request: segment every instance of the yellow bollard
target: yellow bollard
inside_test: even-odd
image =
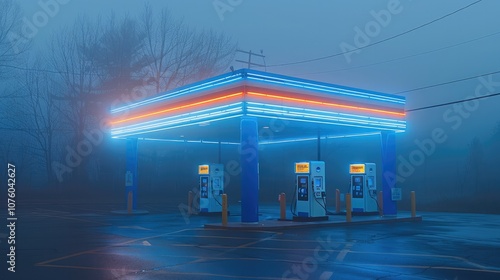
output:
[[[412,218],[416,217],[416,198],[415,191],[411,191],[411,216]]]
[[[127,210],[128,214],[131,214],[132,213],[133,203],[133,196],[132,191],[129,191],[128,196],[127,206]]]
[[[351,194],[349,193],[345,195],[346,205],[346,220],[347,222],[351,222],[352,214]]]
[[[336,189],[336,197],[335,201],[336,205],[336,213],[340,213],[340,190],[338,189]]]
[[[280,206],[280,220],[286,220],[286,197],[285,193],[281,193],[279,196]]]
[[[191,191],[189,191],[188,196],[188,215],[192,215],[193,213],[192,208],[193,196],[193,192]]]
[[[222,224],[223,226],[227,226],[227,194],[223,194],[222,197]]]
[[[379,210],[379,215],[382,216],[383,216],[383,191],[380,191],[378,194],[378,206],[380,207]]]

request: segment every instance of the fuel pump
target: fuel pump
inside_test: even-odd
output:
[[[224,170],[222,164],[203,164],[198,166],[200,199],[200,214],[207,213],[222,213],[222,195],[224,192]]]
[[[295,211],[291,211],[294,215],[293,220],[324,220],[328,219],[326,208],[325,168],[325,163],[322,161],[311,161],[309,162],[295,162],[295,169],[296,182],[295,189]]]
[[[373,163],[366,163],[362,164],[351,164],[349,169],[351,176],[351,182],[350,190],[352,198],[352,212],[365,213],[371,213],[375,214],[378,213],[377,188],[376,183],[376,165]]]

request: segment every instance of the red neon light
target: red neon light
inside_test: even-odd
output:
[[[156,115],[162,114],[187,108],[196,107],[216,102],[222,100],[231,98],[242,95],[243,93],[244,92],[239,92],[237,93],[231,94],[211,99],[201,101],[184,105],[166,109],[161,110],[145,114],[124,119],[111,122],[111,125],[114,125],[134,120],[141,119],[149,117]]]
[[[352,109],[379,113],[393,115],[402,116],[406,116],[406,113],[402,113],[391,111],[377,109],[362,107],[333,103],[311,100],[304,99],[275,95],[267,94],[252,92],[248,92],[248,95],[252,95],[272,99],[276,99],[285,100],[303,103],[307,103],[320,105],[324,105],[328,106],[348,109]]]

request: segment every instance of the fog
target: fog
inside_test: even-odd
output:
[[[3,166],[14,161],[18,167],[19,184],[25,192],[79,190],[107,190],[111,196],[122,197],[125,167],[125,144],[105,134],[89,153],[63,173],[53,164],[63,162],[85,137],[85,133],[95,130],[124,93],[139,86],[152,95],[219,74],[246,67],[247,55],[236,50],[250,51],[265,55],[265,59],[254,55],[251,62],[267,65],[253,69],[404,96],[407,101],[407,132],[397,134],[398,185],[407,197],[412,190],[417,192],[419,209],[447,211],[499,213],[500,179],[494,170],[500,165],[500,72],[498,68],[500,41],[500,1],[429,1],[391,0],[357,1],[237,0],[196,1],[107,1],[48,0],[39,2],[0,0],[3,7],[11,7],[0,14],[0,82],[0,161]],[[139,190],[145,195],[157,198],[172,193],[181,200],[197,184],[196,165],[219,160],[219,145],[204,144],[139,142]],[[280,192],[293,193],[293,161],[317,160],[317,141],[267,145],[260,152],[260,201],[275,202]],[[322,140],[320,157],[327,165],[327,192],[332,195],[337,188],[344,192],[348,183],[348,164],[354,162],[374,162],[381,165],[380,142],[378,135],[366,137]],[[223,164],[240,159],[236,145],[221,145],[220,159]],[[240,195],[238,175],[233,175],[227,189],[231,203],[237,203]],[[158,49],[162,23],[169,31],[166,41],[172,49],[162,52]],[[6,181],[6,167],[0,170],[2,181]],[[443,142],[432,137],[437,133],[445,136]],[[155,35],[147,35],[148,20]],[[408,209],[408,201],[401,201],[400,208]]]

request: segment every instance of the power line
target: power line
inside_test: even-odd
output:
[[[481,77],[488,75],[496,74],[500,73],[500,69],[499,71],[496,71],[488,73],[478,75],[464,78],[459,79],[440,83],[431,85],[403,91],[395,93],[395,94],[399,94],[417,91],[417,90],[421,90],[439,86],[450,84],[454,83],[468,80]]]
[[[440,48],[428,51],[410,55],[392,59],[364,65],[339,69],[323,71],[310,73],[307,73],[307,75],[312,75],[328,73],[344,71],[368,67],[387,63],[405,59],[414,57],[427,54],[434,52],[440,51],[451,48],[466,44],[483,39],[489,37],[500,34],[500,31],[469,40],[455,44]]]
[[[500,95],[500,92],[499,92],[497,93],[496,93],[484,96],[475,97],[467,99],[464,99],[456,101],[438,104],[429,106],[406,110],[406,112],[412,112],[417,111],[434,108],[450,105],[460,103],[476,100],[481,99],[494,97]]]
[[[10,68],[18,70],[26,71],[43,72],[54,74],[60,74],[65,73],[69,74],[69,72],[63,72],[52,70],[47,69],[29,68],[16,66],[12,65],[8,65],[4,64],[5,65],[0,65],[0,67]]]
[[[360,50],[391,40],[407,34],[439,21],[444,19],[483,1],[482,0],[478,0],[474,2],[452,12],[433,20],[406,31],[376,42],[369,44],[365,46],[356,48],[352,50],[333,54],[331,55],[321,57],[305,60],[278,64],[270,65],[267,67],[278,67],[292,65],[307,63],[331,58],[353,52],[354,51]]]
[[[95,73],[88,73],[64,71],[60,71],[48,69],[36,68],[30,68],[11,65],[3,64],[4,65],[0,65],[0,67],[10,68],[23,71],[40,72],[52,74],[60,74],[81,75],[85,75],[101,77],[106,78],[110,76],[108,75],[101,74]],[[136,75],[120,75],[115,77],[119,78],[124,77],[129,78],[127,77],[138,78],[142,78],[146,77],[146,75],[142,76]]]

